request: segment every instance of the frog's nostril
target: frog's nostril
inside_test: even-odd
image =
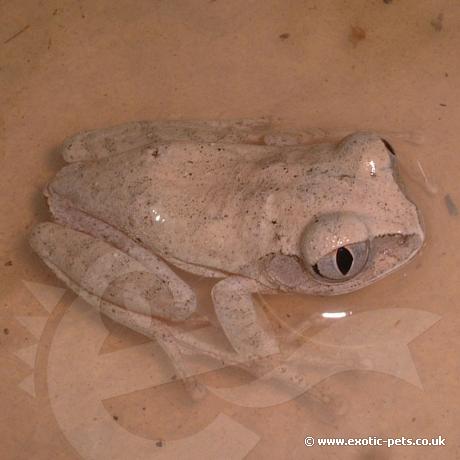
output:
[[[381,139],[385,146],[390,152],[392,155],[396,155],[396,153],[394,149],[390,143],[386,140],[382,138]]]

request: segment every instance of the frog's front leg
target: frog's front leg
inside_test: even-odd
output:
[[[212,290],[212,296],[217,317],[230,343],[242,359],[250,360],[256,358],[267,357],[279,353],[278,341],[270,332],[268,321],[261,307],[254,303],[252,294],[270,293],[271,290],[252,279],[239,276],[231,276],[217,283]]]

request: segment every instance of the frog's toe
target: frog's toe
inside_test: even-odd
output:
[[[53,223],[43,223],[35,227],[30,238],[30,245],[59,278],[73,290],[96,307],[100,307],[100,303],[109,303],[147,317],[157,317],[178,320],[186,319],[193,311],[195,305],[184,303],[178,305],[174,304],[174,297],[167,282],[153,273],[145,266],[125,253],[105,242],[84,233]]]

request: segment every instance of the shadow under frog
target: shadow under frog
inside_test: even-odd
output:
[[[302,133],[275,134],[268,121],[258,120],[230,122],[135,122],[107,129],[80,133],[65,142],[61,152],[68,163],[44,190],[55,222],[36,225],[30,240],[32,247],[59,278],[84,299],[114,320],[156,339],[173,361],[179,377],[185,378],[186,354],[203,353],[230,365],[238,364],[260,375],[266,368],[257,364],[260,359],[279,355],[279,346],[262,311],[253,301],[251,294],[285,292],[319,295],[335,295],[359,289],[390,273],[411,259],[423,245],[424,236],[417,209],[405,196],[398,178],[395,155],[391,145],[376,134],[359,132],[346,137],[338,143],[304,144]],[[171,269],[171,265],[192,273],[220,279],[211,290],[217,318],[231,345],[231,350],[221,349],[184,334],[181,324],[197,317],[195,292]],[[287,373],[286,379],[296,380],[302,377]]]

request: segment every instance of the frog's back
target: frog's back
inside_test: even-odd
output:
[[[84,212],[113,226],[152,251],[168,259],[225,271],[236,272],[274,249],[273,228],[267,217],[267,199],[271,193],[279,188],[279,177],[268,170],[286,163],[285,148],[256,145],[224,144],[173,143],[164,145],[152,146],[95,161],[72,164],[62,170],[50,186],[50,190],[64,197]],[[296,152],[290,149],[290,155],[304,156],[308,147],[303,146]]]
[[[264,242],[262,225],[268,183],[261,183],[255,179],[262,167],[282,158],[281,148],[255,145],[175,143],[159,147],[153,153],[152,160],[142,155],[147,164],[139,169],[150,171],[153,182],[135,199],[139,210],[148,209],[151,216],[145,220],[151,225],[139,223],[143,236],[150,248],[169,260],[229,272],[237,272],[266,253],[268,245]],[[271,184],[275,188],[276,180]]]

